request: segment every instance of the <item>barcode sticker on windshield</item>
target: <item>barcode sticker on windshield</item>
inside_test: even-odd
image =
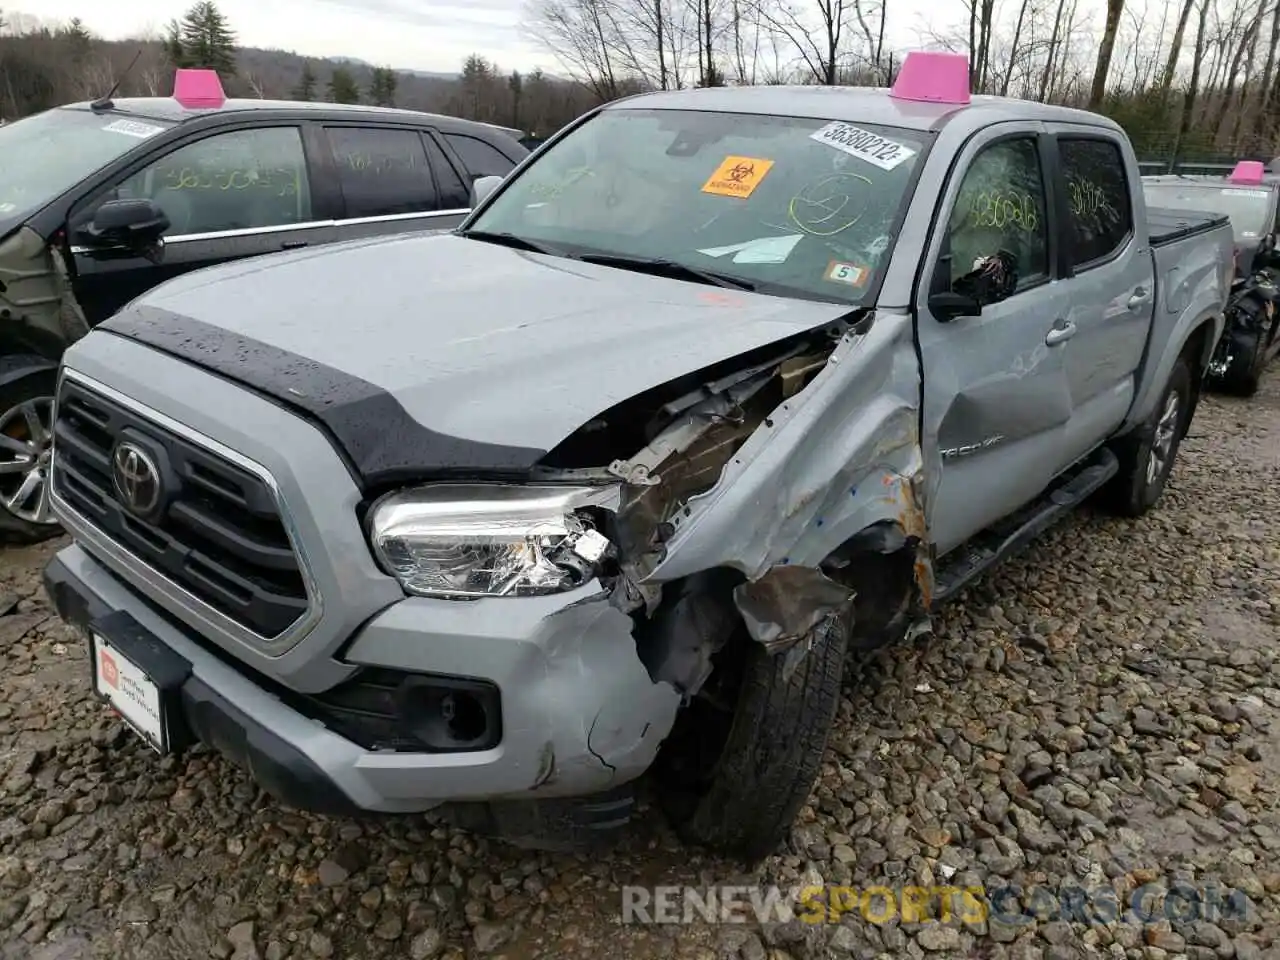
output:
[[[102,128],[104,131],[114,132],[142,139],[148,138],[162,132],[165,128],[160,126],[129,120],[116,120]]]
[[[885,170],[892,170],[915,155],[917,151],[900,143],[843,122],[832,122],[810,135],[810,139],[823,143]]]

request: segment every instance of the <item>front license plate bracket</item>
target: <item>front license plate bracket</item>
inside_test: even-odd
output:
[[[90,678],[95,694],[110,704],[128,725],[153,749],[162,755],[182,750],[191,742],[192,736],[185,722],[182,706],[182,687],[193,671],[190,662],[171,649],[126,611],[115,611],[89,622]],[[158,703],[158,725],[146,719],[141,722],[138,714],[131,718],[111,697],[122,694],[120,688],[107,692],[104,681],[100,680],[103,643],[111,654],[118,679],[123,675],[137,704],[148,697],[147,683],[154,685]],[[121,656],[127,663],[117,662]]]

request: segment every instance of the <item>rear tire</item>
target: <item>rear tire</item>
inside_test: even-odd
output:
[[[1228,335],[1232,337],[1232,355],[1231,362],[1222,378],[1223,391],[1236,396],[1248,398],[1254,396],[1258,390],[1265,360],[1266,352],[1261,331],[1240,331]]]
[[[812,643],[788,680],[782,676],[787,653],[771,654],[742,630],[716,655],[709,693],[733,699],[716,707],[699,698],[682,711],[656,767],[662,804],[683,841],[754,863],[773,853],[785,841],[816,780],[838,705],[850,627],[848,617],[828,616],[800,644]]]
[[[1138,517],[1149,511],[1161,497],[1175,461],[1182,440],[1189,426],[1194,402],[1193,382],[1190,366],[1185,356],[1176,360],[1161,398],[1146,421],[1130,435],[1117,442],[1115,451],[1120,462],[1119,474],[1112,480],[1108,499],[1110,508],[1121,516]]]
[[[0,388],[0,543],[11,545],[38,543],[58,536],[62,531],[49,508],[49,475],[53,401],[56,388],[56,371],[41,371]]]

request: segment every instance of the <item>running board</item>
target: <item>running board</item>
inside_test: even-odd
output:
[[[979,577],[1021,549],[1076,508],[1119,472],[1119,461],[1110,449],[1104,448],[1079,467],[1064,476],[1040,498],[979,534],[958,551],[954,558],[944,558],[940,570],[936,572],[932,608],[941,606]]]

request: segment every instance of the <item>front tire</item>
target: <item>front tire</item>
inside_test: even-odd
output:
[[[849,618],[832,615],[820,622],[800,644],[811,645],[789,677],[783,677],[787,653],[771,654],[745,633],[744,627],[718,654],[706,698],[701,696],[683,710],[659,758],[657,770],[662,803],[682,840],[754,863],[775,852],[786,837],[814,786],[837,709],[850,630]]]
[[[1117,443],[1116,451],[1120,464],[1120,471],[1112,481],[1110,507],[1121,516],[1138,517],[1149,511],[1161,497],[1190,421],[1194,396],[1191,369],[1185,357],[1180,357],[1175,363],[1163,394],[1146,422],[1129,436]]]
[[[52,515],[49,499],[50,460],[53,426],[52,417],[57,372],[47,371],[29,375],[0,389],[0,543],[13,545],[38,543],[59,535],[62,529]]]

